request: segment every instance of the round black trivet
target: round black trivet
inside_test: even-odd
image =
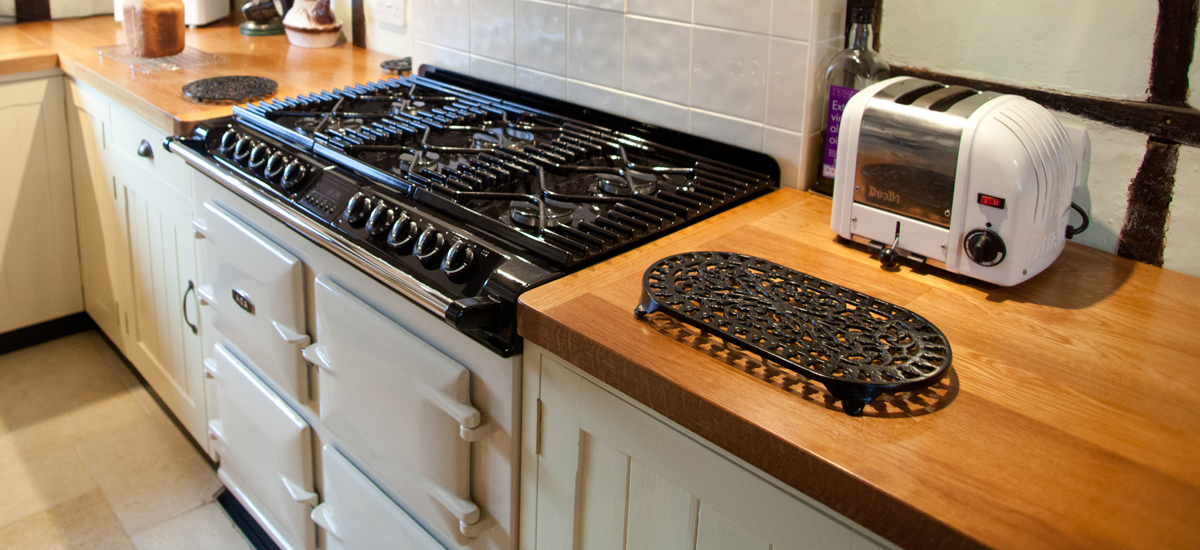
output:
[[[385,60],[380,65],[382,69],[398,74],[402,74],[404,72],[411,72],[412,68],[412,57],[405,57],[405,58]]]
[[[935,384],[947,373],[952,357],[948,340],[936,326],[915,313],[896,305],[756,257],[726,252],[693,252],[662,258],[645,271],[641,303],[634,312],[639,317],[658,311],[787,367],[811,379],[823,383],[848,415],[859,416],[866,405],[883,393],[908,392]]]
[[[184,96],[194,101],[205,103],[220,103],[237,102],[270,96],[277,90],[277,83],[270,79],[253,76],[223,76],[194,81],[184,85],[182,89]]]

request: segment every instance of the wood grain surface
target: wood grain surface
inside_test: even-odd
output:
[[[332,48],[312,49],[292,47],[284,36],[250,37],[240,35],[236,25],[220,23],[213,26],[187,30],[187,46],[225,58],[226,62],[187,69],[136,74],[126,65],[109,60],[102,60],[94,48],[125,42],[122,26],[107,15],[83,19],[27,23],[0,29],[0,74],[4,74],[6,54],[19,55],[23,48],[41,47],[42,52],[57,52],[58,62],[64,72],[91,85],[168,133],[181,134],[189,132],[197,122],[231,114],[232,106],[204,105],[193,102],[182,95],[182,86],[190,81],[217,76],[236,75],[261,76],[275,80],[279,86],[275,97],[284,97],[376,80],[385,76],[378,64],[392,56],[352,46],[348,41]],[[10,35],[21,37],[5,40]]]
[[[830,199],[790,190],[782,190],[521,296],[519,333],[728,451],[905,548],[980,547],[1015,548],[1186,548],[1200,539],[1200,398],[1191,386],[1200,369],[1192,339],[1200,323],[1200,280],[1071,243],[1049,270],[1013,289],[962,281],[935,269],[906,264],[897,272],[884,271],[865,249],[838,243],[829,227]],[[952,372],[935,390],[874,403],[863,417],[849,417],[815,384],[782,387],[756,358],[655,313],[642,322],[634,317],[644,270],[661,257],[696,250],[732,251],[758,256],[903,306],[929,319],[947,335],[954,353]]]
[[[17,25],[0,26],[0,76],[51,69],[58,67],[58,57],[57,52],[44,46],[23,33]]]

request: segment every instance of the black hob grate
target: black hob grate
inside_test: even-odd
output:
[[[664,258],[651,266],[644,275],[642,300],[635,312],[639,317],[658,311],[781,364],[825,385],[847,414],[860,416],[865,406],[881,394],[907,392],[933,385],[943,378],[951,364],[951,348],[944,334],[933,324],[913,312],[890,303],[756,257],[724,252],[692,252]]]

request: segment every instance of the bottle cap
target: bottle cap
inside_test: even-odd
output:
[[[856,24],[863,23],[868,24],[872,23],[873,15],[873,11],[871,8],[863,7],[856,7],[852,9],[851,16],[852,17],[851,21]]]

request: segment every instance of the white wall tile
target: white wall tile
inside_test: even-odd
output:
[[[627,10],[629,14],[649,16],[687,22],[692,22],[693,0],[627,0]]]
[[[421,65],[431,63],[432,51],[432,45],[426,42],[414,40],[413,49],[413,69],[414,73],[418,70]]]
[[[515,5],[513,0],[471,0],[470,23],[471,53],[513,63],[515,58],[514,33]]]
[[[470,74],[475,77],[509,86],[515,86],[515,66],[512,64],[494,60],[478,56],[471,56],[470,65]]]
[[[800,40],[809,40],[813,19],[813,0],[773,0],[770,27],[770,35]]]
[[[518,0],[516,6],[516,64],[559,75],[566,75],[566,35],[567,9],[565,5],[557,5],[526,0]]]
[[[616,114],[621,114],[623,109],[623,93],[619,90],[601,87],[573,80],[567,80],[567,100],[588,107]]]
[[[694,22],[698,24],[743,31],[765,34],[769,32],[771,24],[771,0],[694,0]]]
[[[684,132],[689,130],[689,110],[684,107],[671,103],[626,93],[624,97],[624,116],[651,123],[660,126]]]
[[[426,21],[430,28],[429,41],[435,44],[463,51],[470,50],[470,5],[469,0],[429,0],[427,16]]]
[[[772,155],[780,165],[781,171],[780,185],[784,187],[799,189],[804,189],[804,181],[801,175],[802,160],[805,154],[803,134],[801,134],[767,126],[764,130],[763,147],[763,152]]]
[[[691,95],[691,106],[732,116],[761,122],[764,118],[768,45],[768,36],[715,29],[696,27],[693,32]]]
[[[767,108],[765,121],[766,125],[779,127],[798,132],[804,132],[805,112],[807,108],[806,97],[809,48],[808,43],[780,38],[770,38],[770,45],[767,84]]]
[[[705,137],[718,141],[754,150],[762,150],[764,129],[763,124],[694,109],[690,109],[690,132]]]
[[[466,74],[470,73],[470,55],[464,52],[432,45],[430,53],[429,63],[433,65],[441,68]]]
[[[625,74],[625,89],[630,92],[687,105],[689,98],[691,43],[692,26],[631,16],[626,18]]]
[[[431,31],[432,23],[430,17],[430,2],[433,0],[409,0],[411,4],[412,23],[414,36],[415,41],[431,42]]]
[[[573,80],[581,80],[596,84],[613,88],[623,88],[623,76],[624,14],[617,12],[577,7],[570,7],[568,11],[568,77]]]
[[[566,78],[549,74],[522,67],[516,67],[516,87],[558,99],[566,99]]]
[[[586,6],[609,10],[617,11],[623,13],[625,9],[625,0],[567,0],[571,5]]]

